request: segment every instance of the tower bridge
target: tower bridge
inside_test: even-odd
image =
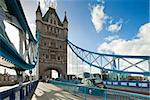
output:
[[[142,76],[150,78],[150,56],[131,56],[125,55],[105,54],[97,53],[86,50],[75,45],[68,40],[68,22],[66,12],[63,21],[60,20],[55,9],[50,7],[43,16],[39,4],[36,13],[36,40],[33,36],[26,19],[21,5],[19,0],[1,0],[0,3],[0,66],[1,66],[15,70],[17,74],[19,84],[14,86],[7,87],[0,87],[0,100],[23,100],[30,99],[35,97],[40,98],[44,98],[48,99],[50,97],[53,99],[56,98],[62,100],[78,99],[79,100],[87,99],[91,100],[95,97],[95,100],[99,99],[103,100],[116,100],[127,99],[138,100],[136,99],[145,100],[149,100],[150,98],[149,93],[145,94],[140,94],[134,91],[124,91],[124,89],[116,90],[108,87],[111,86],[118,86],[123,87],[125,86],[132,89],[135,88],[140,89],[143,91],[150,89],[150,81],[128,81],[130,80],[122,81],[121,78],[121,73],[144,75]],[[67,66],[67,52],[68,54],[67,45],[71,51],[75,54],[77,63],[80,62],[87,64],[85,67],[89,66],[90,70],[94,67],[100,70],[102,75],[103,70],[117,77],[117,79],[101,81],[109,88],[100,88],[93,86],[87,86],[83,84],[76,84],[81,82],[78,80],[67,80],[67,71],[69,66]],[[56,70],[59,74],[59,81],[55,80],[48,80],[49,84],[39,82],[40,80],[48,77],[52,79],[52,70]],[[25,71],[29,71],[30,75],[30,82],[23,82],[23,75]],[[5,30],[8,24],[16,29],[17,29],[17,33],[13,32],[9,33]],[[32,71],[35,67],[37,69],[36,78],[32,81]],[[18,43],[18,47],[11,38],[12,35],[17,36],[15,42]],[[137,71],[129,70],[131,68],[135,68],[139,70]],[[76,66],[78,72],[78,63]],[[63,95],[69,95],[69,97]],[[48,98],[47,95],[50,95]],[[43,93],[41,97],[41,93]]]

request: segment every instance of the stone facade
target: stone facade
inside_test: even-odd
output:
[[[61,22],[56,12],[56,9],[49,7],[48,11],[46,12],[44,16],[42,16],[41,10],[39,5],[36,12],[36,31],[39,32],[40,36],[39,56],[39,76],[43,78],[46,76],[49,76],[51,79],[51,70],[56,70],[59,74],[60,78],[66,78],[67,74],[67,45],[66,40],[68,37],[68,23],[66,15],[66,12],[65,15],[63,22]]]

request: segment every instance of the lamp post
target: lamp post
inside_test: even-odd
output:
[[[32,70],[29,71],[30,77],[30,84],[32,81]]]

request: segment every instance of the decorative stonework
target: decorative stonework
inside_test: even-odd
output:
[[[51,71],[48,70],[56,70],[60,74],[61,78],[66,78],[67,74],[67,45],[66,40],[68,36],[68,23],[67,19],[66,14],[63,22],[61,22],[57,14],[55,9],[50,7],[49,8],[45,15],[42,18],[42,15],[41,10],[39,5],[36,12],[36,31],[40,33],[40,38],[39,55],[40,56],[39,59],[40,59],[39,66],[39,76],[45,78],[43,77],[47,76],[51,77]]]

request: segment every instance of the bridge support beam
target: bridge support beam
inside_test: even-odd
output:
[[[23,34],[21,30],[19,30],[19,53],[23,59],[23,43],[24,39],[23,38]]]

